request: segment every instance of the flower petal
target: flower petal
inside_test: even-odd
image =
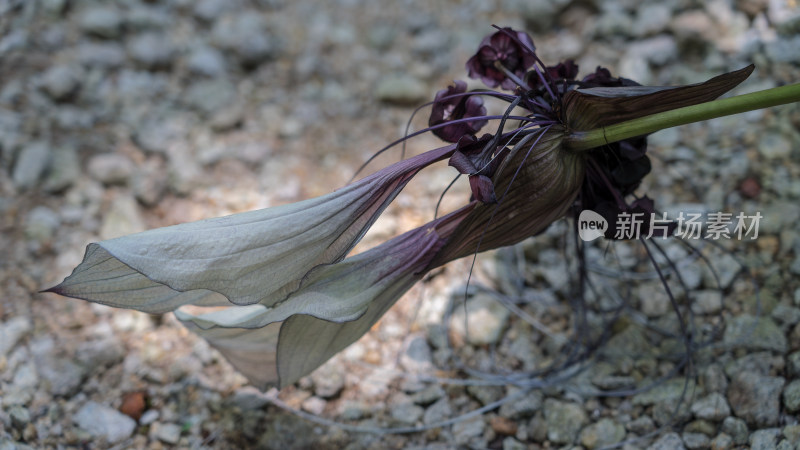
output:
[[[163,312],[184,304],[222,304],[217,292],[236,305],[243,305],[261,302],[268,306],[274,305],[298,288],[303,277],[314,267],[339,261],[351,250],[384,209],[416,173],[427,165],[450,156],[456,145],[450,145],[404,160],[330,194],[292,204],[152,230],[89,245],[82,263],[60,284],[49,291],[113,306],[133,308],[149,312]],[[180,292],[203,290],[181,296]]]
[[[754,66],[750,65],[742,69],[717,76],[702,83],[683,86],[652,87],[646,86],[599,87],[569,91],[564,98],[564,111],[566,123],[571,131],[584,131],[686,106],[707,102],[715,99],[744,81],[754,71]]]
[[[514,244],[541,232],[558,219],[570,208],[581,187],[584,175],[585,155],[565,150],[561,145],[564,130],[555,126],[531,143],[518,143],[503,161],[492,179],[499,204],[477,204],[469,215],[460,224],[432,264],[436,266],[472,254],[478,249],[484,251]]]
[[[190,329],[206,339],[224,355],[253,383],[261,387],[276,384],[284,386],[311,372],[335,354],[358,339],[414,284],[422,278],[447,236],[471,209],[466,208],[447,215],[423,227],[413,230],[372,249],[333,265],[320,267],[311,272],[301,287],[284,302],[271,308],[262,305],[236,306],[206,314],[194,316],[183,311],[176,311],[176,316]],[[243,339],[248,345],[240,347],[232,345],[236,339]],[[276,337],[276,324],[280,331]]]

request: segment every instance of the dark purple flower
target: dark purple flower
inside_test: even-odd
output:
[[[479,78],[488,86],[493,88],[498,86],[508,90],[514,90],[517,86],[517,82],[508,75],[512,74],[518,79],[524,77],[526,70],[534,64],[535,56],[532,52],[535,48],[532,40],[527,33],[514,31],[510,28],[505,28],[485,38],[482,42],[476,55],[469,59],[466,65],[469,78]]]
[[[455,151],[449,161],[449,165],[457,169],[460,173],[468,175],[473,198],[483,203],[496,203],[497,199],[495,195],[494,186],[491,179],[507,151],[499,155],[494,155],[495,146],[487,146],[494,137],[488,133],[478,139],[473,136],[465,136],[458,143]]]
[[[573,60],[569,59],[554,66],[548,66],[545,70],[547,76],[540,76],[540,74],[535,71],[530,71],[526,74],[525,79],[526,82],[531,89],[537,89],[542,83],[542,78],[544,77],[546,81],[558,82],[565,81],[572,82],[578,74],[579,67]]]
[[[473,117],[481,117],[486,115],[486,110],[483,104],[483,99],[476,95],[465,95],[467,86],[465,82],[458,80],[455,84],[437,92],[429,121],[429,127],[461,119]],[[458,142],[464,135],[472,135],[486,125],[487,120],[478,120],[455,123],[433,130],[433,134],[448,142]]]
[[[597,65],[595,72],[584,77],[581,84],[583,88],[596,87],[611,87],[634,86],[639,86],[640,84],[632,80],[621,77],[613,77],[608,69],[598,66]]]

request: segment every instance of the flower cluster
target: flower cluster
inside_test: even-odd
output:
[[[262,387],[292,384],[364,334],[411,286],[432,269],[476,252],[514,244],[542,231],[573,208],[591,208],[611,218],[622,212],[653,212],[653,204],[645,197],[627,202],[650,169],[645,137],[632,137],[585,149],[585,133],[651,114],[710,101],[746,79],[753,67],[717,77],[704,83],[675,88],[641,86],[630,80],[614,77],[602,67],[579,80],[577,64],[570,60],[546,67],[536,55],[533,41],[526,33],[504,28],[487,37],[467,64],[469,76],[509,92],[469,91],[462,80],[435,94],[428,129],[449,144],[392,165],[328,195],[288,205],[158,229],[88,245],[82,264],[51,292],[113,306],[153,313],[174,312],[187,327],[206,339],[254,384]],[[385,208],[420,170],[443,159],[469,179],[473,197],[461,208],[356,256],[348,255]],[[507,103],[504,115],[487,115],[484,98]],[[193,314],[180,308],[185,305],[225,307],[205,314]],[[497,124],[492,132],[477,136],[490,121]]]

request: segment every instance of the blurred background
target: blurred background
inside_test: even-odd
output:
[[[752,269],[762,302],[729,253],[712,254],[722,287],[702,264],[684,266],[699,323],[714,325],[726,347],[704,353],[691,378],[678,377],[649,392],[621,398],[597,398],[585,389],[624,389],[675,372],[668,345],[641,324],[666,324],[674,314],[659,282],[646,276],[623,283],[631,293],[633,320],[615,323],[609,351],[584,379],[515,397],[501,408],[445,427],[407,435],[376,435],[313,424],[272,406],[203,341],[184,330],[171,315],[159,317],[36,293],[61,281],[79,261],[87,243],[157,227],[286,203],[324,194],[345,184],[369,156],[403,134],[411,112],[455,79],[466,79],[465,63],[494,24],[529,31],[545,64],[574,58],[585,75],[600,65],[643,84],[672,85],[696,82],[755,62],[757,70],[736,94],[798,81],[800,72],[800,9],[793,0],[638,1],[498,0],[429,2],[400,0],[391,2],[283,0],[0,0],[0,448],[56,447],[327,448],[538,448],[576,444],[590,449],[648,435],[628,446],[639,449],[655,442],[667,448],[772,444],[792,448],[800,442],[797,414],[800,409],[800,205],[800,109],[794,104],[659,132],[649,139],[654,169],[640,190],[666,210],[763,214],[757,241],[720,243]],[[573,332],[568,286],[577,274],[566,243],[568,221],[512,250],[479,257],[477,279],[495,294],[472,293],[467,309],[470,333],[465,333],[463,310],[449,331],[443,326],[450,301],[462,299],[470,261],[455,262],[409,293],[364,339],[280,396],[287,404],[312,414],[365,427],[410,426],[438,423],[517,393],[517,388],[426,383],[408,374],[463,378],[470,372],[447,364],[455,352],[472,368],[528,371],[556,359]],[[357,251],[427,222],[455,171],[441,163],[415,179],[370,232]],[[634,246],[618,244],[622,271],[650,273]],[[468,201],[469,187],[458,185],[444,198],[443,210],[452,210]],[[425,136],[408,142],[408,155],[441,146],[435,137]],[[381,156],[365,170],[367,174],[401,157],[398,149]],[[427,110],[412,122],[412,130],[426,126]],[[497,295],[519,298],[509,310]],[[690,253],[674,249],[672,258],[687,259]],[[675,430],[648,434],[671,423]],[[458,350],[443,344],[448,334]],[[522,320],[520,311],[541,321]]]

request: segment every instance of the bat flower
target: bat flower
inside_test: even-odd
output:
[[[480,79],[488,86],[494,88],[498,86],[507,90],[514,90],[518,85],[517,80],[523,77],[527,69],[533,65],[536,59],[534,52],[535,48],[532,40],[527,33],[515,31],[510,28],[505,28],[487,37],[481,42],[478,52],[468,60],[466,67],[469,78]]]
[[[542,77],[535,71],[531,71],[526,74],[525,79],[526,83],[531,90],[536,89],[549,79],[556,83],[565,82],[572,84],[579,73],[579,67],[573,60],[569,59],[554,66],[548,66],[545,70],[547,77]]]
[[[474,199],[484,203],[497,203],[494,187],[491,179],[497,168],[499,162],[503,160],[504,154],[495,155],[494,135],[486,134],[479,139],[472,136],[465,136],[458,142],[456,150],[449,160],[449,165],[455,168],[462,174],[468,175],[470,186]]]
[[[486,109],[483,105],[483,100],[480,96],[465,94],[467,86],[465,82],[458,80],[451,86],[438,92],[435,97],[429,122],[430,128],[442,124],[449,123],[447,126],[433,128],[432,133],[446,142],[457,142],[464,136],[473,135],[489,122],[485,119],[471,121],[459,120],[475,117],[482,117],[486,115]]]
[[[504,115],[485,115],[482,104],[459,83],[437,94],[434,125],[417,133],[440,130],[442,139],[458,142],[403,160],[329,194],[293,204],[158,229],[88,245],[84,259],[64,281],[48,292],[151,313],[175,312],[181,322],[215,346],[249,381],[262,388],[292,384],[363,335],[405,292],[431,270],[449,262],[482,251],[514,244],[541,232],[573,208],[594,208],[608,216],[656,211],[647,197],[627,201],[649,170],[645,134],[664,128],[746,110],[738,103],[709,102],[743,81],[754,70],[752,66],[694,85],[679,87],[646,87],[615,77],[601,67],[580,82],[563,82],[575,79],[577,67],[568,62],[549,70],[537,58],[528,35],[504,28],[485,39],[478,54],[469,61],[470,76],[478,76],[491,87],[508,87],[508,73],[519,80],[529,66],[542,84],[510,94],[483,90],[481,94],[509,104]],[[458,172],[469,175],[473,198],[459,209],[357,255],[348,255],[370,226],[413,176],[429,165],[446,159]],[[750,110],[799,100],[800,88],[788,86],[752,104]],[[473,134],[488,120],[498,121],[496,131],[477,139]],[[210,312],[192,307],[223,307]]]

